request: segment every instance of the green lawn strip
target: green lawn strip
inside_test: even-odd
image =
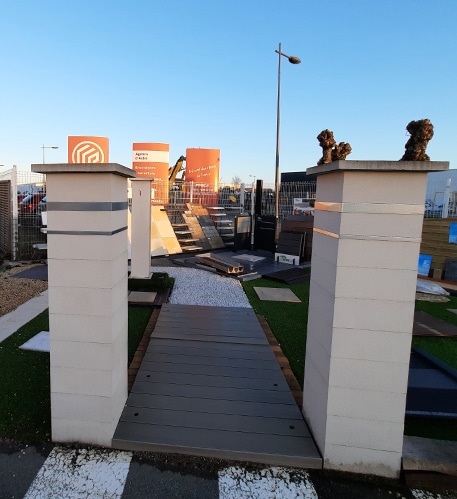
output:
[[[457,336],[451,337],[439,337],[429,336],[425,337],[413,336],[412,346],[421,348],[431,354],[448,364],[455,369],[457,369]],[[457,309],[457,297],[450,296],[450,301],[445,303],[439,303],[420,301],[416,301],[416,305],[415,309],[429,314],[444,321],[457,326],[457,315],[447,310],[450,309]]]
[[[130,365],[139,343],[143,336],[153,310],[153,307],[129,306],[128,321],[128,364]]]
[[[51,430],[50,417],[50,378],[49,353],[23,350],[18,347],[40,332],[49,330],[48,309],[21,328],[14,334],[0,344],[0,439],[18,442],[31,443],[49,442]],[[143,334],[153,309],[152,307],[129,307],[128,329],[129,345],[129,363]]]
[[[49,330],[47,309],[0,344],[0,364],[1,368],[0,381],[0,438],[15,441],[31,443],[46,442],[50,441],[50,391],[49,368],[49,353],[22,350],[18,347],[43,330]]]
[[[455,419],[422,418],[418,417],[406,417],[405,420],[404,434],[410,436],[416,436],[426,438],[441,440],[457,441],[457,424]]]
[[[309,282],[301,283],[290,286],[282,283],[263,278],[254,280],[243,282],[243,287],[251,305],[256,313],[265,317],[268,324],[280,345],[283,352],[287,358],[294,374],[301,387],[303,387],[304,371],[304,364],[306,344],[306,335],[308,306]],[[260,300],[253,287],[289,288],[302,300],[301,303],[268,301]]]

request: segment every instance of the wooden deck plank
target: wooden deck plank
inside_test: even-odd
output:
[[[173,361],[173,356],[170,356],[169,362],[153,362],[143,361],[143,369],[139,371],[137,377],[139,377],[143,371],[149,373],[179,373],[182,375],[191,375],[195,374],[199,375],[222,376],[234,376],[233,367],[229,366],[221,366],[194,364],[179,364]],[[238,378],[261,379],[277,380],[279,372],[275,369],[263,369],[248,367],[246,368],[237,368],[236,372]]]
[[[187,374],[185,378],[186,385],[209,387],[249,389],[279,391],[285,390],[288,386],[284,378],[278,376],[274,379],[256,378],[240,377],[233,374],[229,376],[223,376],[218,373],[213,373],[209,374]],[[181,386],[183,382],[183,377],[182,373],[159,372],[152,372],[143,370],[137,374],[136,382],[145,382],[176,384]]]
[[[234,342],[240,343],[264,345],[267,340],[254,336],[243,335],[241,332],[233,331],[230,335],[221,333],[220,331],[212,330],[209,332],[202,332],[201,329],[197,329],[188,330],[180,329],[162,328],[160,327],[155,329],[154,334],[155,337],[166,338],[177,338],[190,339],[196,341],[203,341],[207,340],[231,343]]]
[[[157,383],[152,380],[147,382],[135,382],[132,388],[132,392],[136,393],[164,395],[202,399],[229,400],[235,403],[239,401],[248,401],[270,403],[287,403],[296,404],[290,392],[267,390],[259,390],[247,388],[237,388],[225,387],[223,390],[218,387],[208,386],[202,386],[186,384]]]
[[[322,466],[320,457],[311,438],[290,437],[281,435],[270,435],[267,439],[265,435],[243,432],[235,432],[220,430],[189,429],[180,427],[160,426],[129,423],[129,432],[124,435],[124,428],[117,432],[116,447],[122,449],[121,440],[129,439],[129,449],[136,450],[153,450],[157,452],[173,452],[214,457],[281,465],[298,466],[319,468]],[[155,442],[152,446],[147,442]]]
[[[198,413],[225,414],[231,414],[235,416],[241,415],[263,417],[270,417],[280,419],[302,419],[300,413],[297,409],[296,404],[273,404],[248,401],[240,401],[235,405],[230,401],[206,399],[193,399],[186,397],[173,397],[166,395],[154,395],[131,393],[125,411],[129,407],[137,407],[156,408],[166,410],[180,410],[193,411]]]
[[[253,362],[251,359],[221,358],[213,358],[206,356],[199,356],[195,355],[191,356],[187,355],[175,355],[173,357],[175,362],[182,363],[208,365],[218,365],[228,367],[237,368],[248,367],[252,366]],[[170,360],[171,356],[166,354],[158,354],[153,352],[147,351],[143,360],[151,362],[157,361],[157,362]],[[268,360],[257,360],[256,365],[262,369],[277,369],[277,366],[272,367],[272,363]]]
[[[151,349],[155,353],[159,353],[172,355],[177,354],[181,354],[205,356],[223,358],[241,358],[255,360],[270,360],[274,358],[274,354],[271,350],[271,348],[257,345],[244,345],[234,344],[239,348],[233,348],[234,345],[229,343],[207,342],[203,345],[192,341],[173,341],[165,345],[160,342],[167,339],[158,339],[154,338],[149,341],[153,342]]]
[[[229,459],[245,460],[271,464],[322,468],[322,460],[282,373],[281,369],[253,310],[244,308],[212,307],[165,304],[162,308],[142,363],[113,438],[113,448],[159,452],[173,452]]]
[[[309,438],[309,433],[303,425],[297,424],[299,419],[282,419],[279,423],[277,418],[249,416],[240,416],[234,417],[230,414],[218,414],[216,418],[213,414],[181,410],[171,410],[165,411],[161,409],[151,408],[128,408],[123,414],[121,420],[138,424],[171,426],[187,428],[191,430],[198,429],[205,429],[254,433],[268,435],[282,435],[294,437],[299,436]]]

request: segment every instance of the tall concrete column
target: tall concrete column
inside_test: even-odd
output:
[[[318,174],[317,183],[305,369],[303,412],[324,459],[324,468],[394,477],[400,473],[407,385],[409,368],[418,260],[423,219],[427,172],[448,169],[448,162],[337,161],[308,169],[307,174]]]
[[[132,199],[131,230],[132,235],[131,240],[131,277],[136,278],[149,278],[150,274],[151,260],[151,179],[136,179],[131,182]]]
[[[118,164],[53,164],[49,165],[32,165],[32,170],[47,174],[49,320],[50,326],[51,417],[52,439],[56,442],[76,442],[109,446],[127,397],[127,371],[128,353],[127,342],[128,324],[127,277],[128,273],[127,236],[127,178],[136,176],[133,171]]]

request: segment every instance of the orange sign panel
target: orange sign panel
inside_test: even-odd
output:
[[[186,149],[186,180],[206,184],[210,186],[216,193],[218,189],[220,162],[220,149],[209,149],[193,148],[191,149]]]
[[[83,136],[68,136],[68,163],[109,163],[109,140],[105,137]]]
[[[168,181],[169,157],[169,144],[157,143],[133,143],[133,151],[132,160],[133,170],[137,173],[136,178],[150,178],[156,180]]]

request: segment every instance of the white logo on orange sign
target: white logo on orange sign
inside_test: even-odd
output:
[[[77,144],[74,148],[72,154],[72,161],[75,163],[104,163],[104,153],[102,148],[97,144],[91,141],[84,141]]]

